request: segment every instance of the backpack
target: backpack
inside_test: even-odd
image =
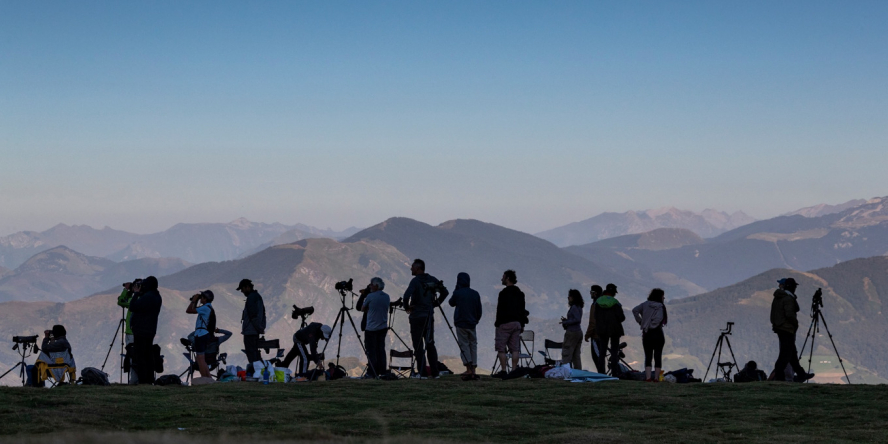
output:
[[[154,362],[154,372],[160,374],[158,373],[163,373],[164,369],[163,365],[164,357],[161,353],[161,347],[157,344],[153,344]]]
[[[327,380],[333,380],[345,378],[347,375],[345,368],[338,364],[333,370],[331,370],[327,376]]]
[[[181,386],[182,382],[178,375],[172,374],[167,374],[169,375],[164,375],[156,379],[154,384],[158,386],[178,385]]]
[[[106,386],[110,385],[108,374],[105,373],[100,370],[93,367],[85,367],[81,372],[81,377],[79,381],[82,385],[93,385]]]

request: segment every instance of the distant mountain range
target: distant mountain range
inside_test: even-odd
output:
[[[578,255],[620,274],[631,275],[636,271],[653,274],[668,273],[704,289],[710,290],[729,285],[773,268],[808,270],[830,266],[848,260],[887,254],[888,245],[888,198],[874,198],[862,204],[839,212],[816,217],[784,216],[748,224],[702,242],[690,233],[651,232],[640,237],[636,235],[624,236],[583,245],[567,247],[566,251]],[[638,241],[644,238],[652,238],[645,242],[670,243],[678,248],[653,248]]]
[[[0,274],[0,301],[39,301],[68,302],[120,284],[138,277],[167,275],[184,269],[191,265],[177,258],[145,258],[117,263],[107,259],[83,255],[64,246],[59,246],[36,254],[14,270]]]
[[[864,199],[855,199],[844,203],[835,205],[823,204],[807,207],[788,213],[784,214],[784,216],[800,215],[806,217],[818,217],[841,212],[864,204],[868,201]]]
[[[536,236],[549,241],[560,247],[585,244],[622,235],[643,233],[660,228],[682,228],[690,230],[704,238],[713,237],[730,230],[755,221],[755,219],[740,211],[731,214],[709,209],[699,213],[668,207],[658,209],[641,211],[630,211],[623,213],[603,213],[585,220],[537,233]]]
[[[277,223],[271,224],[257,223],[241,218],[228,223],[178,224],[163,232],[141,235],[115,230],[108,227],[98,230],[85,225],[71,226],[60,224],[44,232],[24,231],[0,238],[0,267],[15,268],[37,253],[62,245],[84,254],[119,261],[147,258],[176,257],[188,262],[195,263],[233,259],[245,254],[257,251],[260,247],[287,242],[294,238],[325,237],[340,239],[357,232],[358,228],[351,228],[341,232],[319,229],[301,224],[290,226]]]

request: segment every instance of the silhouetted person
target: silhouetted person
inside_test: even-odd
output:
[[[665,304],[665,293],[662,289],[656,288],[650,292],[647,300],[637,306],[632,310],[634,317],[642,331],[642,340],[645,358],[645,375],[646,381],[658,382],[660,372],[662,368],[662,353],[665,342],[665,338],[662,327],[666,325],[668,319]],[[654,371],[652,380],[652,359],[654,366]]]
[[[185,309],[187,314],[198,314],[195,324],[193,349],[196,355],[196,359],[201,376],[206,378],[210,378],[209,366],[206,357],[208,346],[215,341],[216,322],[216,318],[212,303],[214,296],[213,292],[209,290],[205,290],[192,296],[189,306]]]
[[[502,369],[499,376],[505,375],[508,371],[506,351],[511,352],[512,370],[517,369],[520,357],[520,336],[528,322],[528,313],[525,308],[525,295],[516,285],[518,279],[514,270],[506,270],[503,275],[501,281],[505,287],[499,294],[498,298],[495,324],[495,348]]]
[[[622,323],[625,319],[622,306],[616,299],[617,286],[611,283],[606,286],[601,297],[597,298],[595,305],[595,330],[599,337],[599,350],[610,352],[609,361],[613,376],[619,376],[622,372],[619,366],[620,339],[624,334]],[[600,368],[604,368],[604,357],[603,353],[599,356]]]
[[[254,288],[252,281],[248,279],[242,279],[238,285],[237,290],[242,292],[246,297],[245,307],[242,313],[242,333],[244,340],[244,349],[248,359],[248,375],[253,373],[252,363],[261,360],[261,354],[259,350],[259,336],[265,333],[266,323],[266,315],[264,303],[262,297]]]
[[[297,331],[293,336],[294,346],[287,355],[282,363],[282,367],[288,367],[294,359],[299,358],[296,370],[298,375],[304,375],[308,373],[308,369],[309,363],[314,362],[316,365],[321,366],[321,362],[318,355],[318,344],[320,339],[329,340],[332,331],[332,327],[315,322],[312,322],[305,327]]]
[[[367,377],[374,378],[386,373],[385,341],[388,330],[388,311],[391,300],[389,295],[383,291],[385,285],[383,280],[375,276],[371,281],[370,288],[371,292],[367,295],[361,310],[366,314],[365,347],[367,352],[368,366]]]
[[[142,279],[138,278],[130,282],[122,284],[123,289],[118,298],[117,305],[126,309],[125,320],[125,345],[131,345],[134,339],[131,327],[131,321],[132,313],[129,309],[129,305],[134,295],[141,292]],[[138,384],[138,378],[134,366],[130,366],[128,377],[129,384]]]
[[[132,313],[131,326],[133,337],[134,363],[139,384],[153,384],[155,363],[153,346],[156,333],[159,314],[162,306],[162,298],[158,290],[158,282],[156,277],[150,276],[143,280],[141,292],[134,294],[128,307]]]
[[[410,282],[404,294],[404,303],[405,309],[409,314],[410,331],[418,370],[417,377],[422,378],[424,373],[424,368],[427,361],[430,368],[430,374],[434,379],[439,376],[437,351],[434,340],[434,308],[442,303],[449,293],[443,286],[437,286],[439,280],[425,272],[425,263],[420,259],[416,259],[411,266],[411,272],[414,277]],[[441,293],[436,299],[436,292]]]
[[[775,292],[771,307],[770,318],[773,331],[778,335],[779,343],[779,355],[775,365],[775,379],[781,381],[786,379],[784,370],[788,363],[796,373],[794,380],[799,383],[815,377],[813,373],[807,373],[799,362],[795,340],[795,336],[798,329],[798,323],[797,314],[800,309],[795,294],[798,284],[793,278],[786,278],[783,284],[783,289],[778,288]]]
[[[590,308],[588,326],[585,335],[585,340],[591,343],[591,353],[594,365],[596,366],[596,371],[603,374],[607,372],[603,365],[603,359],[600,358],[604,353],[600,346],[595,328],[595,301],[602,295],[603,291],[602,287],[598,285],[592,285],[590,289]]]
[[[581,352],[583,337],[583,332],[581,326],[584,303],[581,293],[575,289],[570,289],[568,295],[569,310],[566,317],[561,317],[561,324],[564,329],[564,333],[562,353],[562,363],[571,363],[573,369],[582,369]]]
[[[468,380],[477,378],[475,370],[478,364],[477,351],[477,338],[476,327],[482,317],[482,307],[479,293],[470,287],[470,276],[464,272],[460,272],[457,277],[457,283],[449,304],[454,307],[454,323],[462,361],[466,368],[463,379]]]

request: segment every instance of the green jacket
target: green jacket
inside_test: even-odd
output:
[[[771,307],[770,318],[774,332],[785,332],[795,334],[798,328],[798,324],[797,313],[801,310],[794,295],[782,289],[779,289],[775,291]]]
[[[122,307],[127,308],[125,326],[125,334],[129,335],[133,334],[131,330],[130,322],[132,313],[128,308],[129,308],[133,295],[133,293],[127,289],[123,289],[123,290],[118,298],[117,305]]]

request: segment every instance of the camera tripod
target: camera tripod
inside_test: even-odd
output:
[[[625,342],[618,343],[618,349],[617,353],[619,357],[616,369],[609,359],[612,352],[606,345],[601,353],[603,354],[602,361],[603,359],[607,366],[607,374],[611,376],[618,377],[623,372],[619,365],[621,364],[626,367],[627,371],[633,372],[637,371],[625,361],[625,354],[622,350],[629,345]],[[619,369],[619,373],[615,372]]]
[[[115,344],[119,332],[120,334],[120,345],[121,349],[120,354],[120,384],[122,381],[124,371],[125,349],[126,344],[125,343],[126,309],[122,307],[121,308],[122,315],[119,321],[105,358],[102,365],[101,370],[104,371],[106,365],[111,352]]]
[[[807,372],[810,373],[812,365],[814,346],[815,335],[819,332],[820,322],[826,331],[844,374],[847,382],[850,386],[851,383],[831,333],[828,328],[824,315],[822,314],[821,307],[823,307],[822,295],[822,291],[819,287],[813,296],[811,308],[811,322],[799,355],[799,360],[803,356],[809,337],[811,342],[809,348],[809,355]]]
[[[21,358],[21,360],[0,376],[0,380],[17,368],[19,369],[19,375],[24,387],[27,383],[27,370],[26,358],[39,351],[36,342],[30,343],[25,342],[19,343],[18,342],[13,346],[13,350],[17,351]]]
[[[344,324],[347,317],[353,329],[355,336],[363,351],[365,356],[367,355],[366,348],[361,338],[350,312],[352,308],[347,307],[345,301],[348,292],[355,296],[354,292],[340,287],[338,291],[340,295],[341,302],[341,306],[331,328],[331,337],[332,331],[339,327],[336,360],[336,365],[339,366],[339,362],[341,351],[341,346]],[[319,355],[325,355],[325,352],[330,343],[329,339],[325,344],[324,348]],[[372,363],[368,362],[371,369],[378,375],[375,368],[373,368]]]
[[[731,381],[731,373],[733,369],[738,367],[736,361],[730,341],[728,336],[732,334],[732,328],[735,322],[727,322],[727,327],[721,331],[711,358],[707,366],[707,370],[704,376],[703,380],[705,383],[709,371],[717,351],[718,355],[717,366],[715,370],[715,375],[717,380],[719,371],[721,371],[723,378],[727,381]],[[732,360],[728,362],[720,362],[724,344],[727,344]]]

